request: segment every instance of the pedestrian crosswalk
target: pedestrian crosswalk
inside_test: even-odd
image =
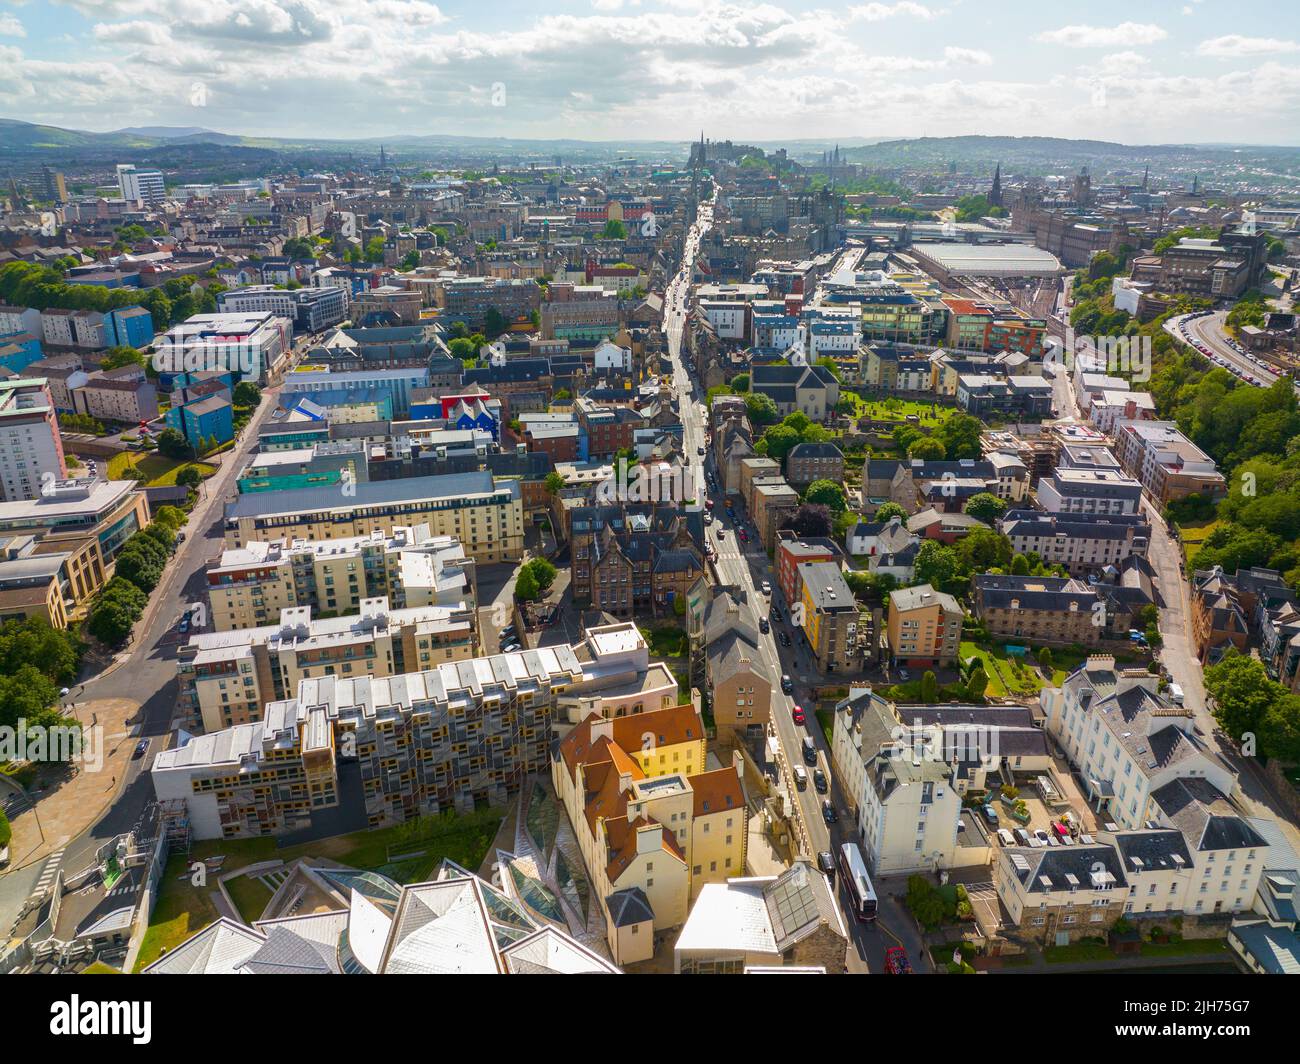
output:
[[[32,891],[33,895],[44,894],[51,886],[60,866],[65,848],[60,848],[50,855],[42,869],[41,873]]]

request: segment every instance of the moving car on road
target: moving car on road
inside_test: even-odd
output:
[[[795,724],[801,725],[806,723],[806,717],[804,711],[800,705],[796,704],[792,707],[792,719]]]
[[[830,799],[825,799],[822,804],[821,809],[824,821],[829,825],[836,823],[839,818]]]
[[[787,674],[783,674],[780,681],[781,689],[783,693],[788,695],[792,693],[793,689],[792,678]]]

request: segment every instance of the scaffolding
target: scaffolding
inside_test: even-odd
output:
[[[157,803],[157,814],[159,818],[161,831],[167,840],[169,852],[190,853],[192,837],[190,820],[186,803],[183,799],[170,799]]]

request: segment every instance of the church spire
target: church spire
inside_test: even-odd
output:
[[[996,166],[991,189],[989,196],[989,201],[992,206],[998,207],[1002,207],[1002,192],[1000,176],[1000,160]]]

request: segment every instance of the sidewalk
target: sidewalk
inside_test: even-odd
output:
[[[97,743],[102,742],[103,747],[87,745],[88,754],[94,753],[92,765],[82,767],[54,782],[47,790],[29,792],[28,798],[37,805],[20,813],[12,820],[13,838],[10,845],[12,869],[16,870],[45,858],[79,835],[98,818],[111,803],[132,759],[135,743],[131,733],[131,723],[140,709],[140,703],[125,699],[92,700],[78,705],[77,714],[84,726],[96,719]]]

